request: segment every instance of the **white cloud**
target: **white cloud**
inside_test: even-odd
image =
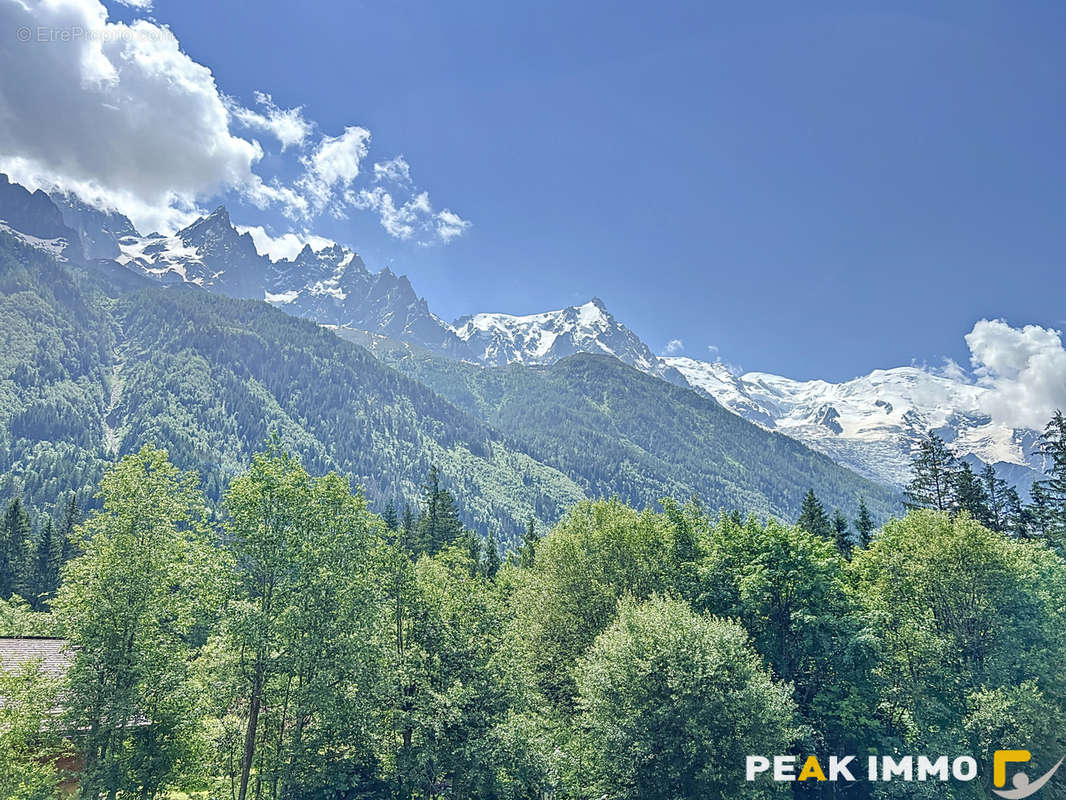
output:
[[[122,5],[144,11],[152,10],[153,6],[153,0],[114,0]]]
[[[302,147],[312,132],[313,125],[303,117],[301,106],[288,109],[280,109],[274,102],[270,94],[256,91],[254,97],[257,104],[262,108],[262,112],[243,107],[227,97],[227,106],[235,119],[248,128],[268,132],[279,141],[283,152],[291,146]]]
[[[333,240],[306,232],[299,234],[290,232],[277,236],[272,236],[266,232],[263,226],[243,226],[237,225],[237,230],[242,233],[248,233],[252,238],[258,253],[269,257],[271,261],[278,261],[284,259],[293,259],[308,243],[315,252],[334,245]]]
[[[374,177],[375,182],[389,181],[402,186],[411,186],[411,168],[404,156],[401,154],[385,162],[378,162],[373,165]]]
[[[100,0],[0,0],[0,31],[31,31],[30,42],[15,36],[0,37],[0,171],[29,188],[59,189],[75,193],[94,206],[126,213],[141,232],[171,232],[191,222],[223,194],[235,193],[259,209],[278,208],[291,219],[306,223],[323,212],[343,219],[346,206],[374,210],[390,235],[404,240],[448,242],[466,231],[471,223],[448,209],[434,211],[426,194],[411,189],[411,166],[402,155],[374,164],[374,184],[388,181],[412,196],[394,201],[391,193],[363,195],[356,187],[372,136],[365,127],[349,126],[339,135],[311,139],[316,125],[304,117],[302,107],[280,108],[268,93],[256,92],[254,108],[244,108],[221,92],[210,70],[181,51],[179,42],[169,28],[151,21],[112,22]],[[295,182],[266,179],[254,170],[265,154],[259,142],[231,132],[230,126],[265,132],[278,141],[281,151],[296,150],[287,165],[303,171]],[[129,7],[150,9],[149,0],[124,0]]]
[[[938,370],[934,370],[934,374],[939,374],[951,380],[966,383],[970,380],[962,366],[950,358],[945,357],[943,366]]]
[[[333,137],[326,136],[321,139],[313,152],[302,159],[307,171],[297,184],[307,198],[313,210],[317,213],[327,209],[336,192],[345,192],[360,173],[360,163],[367,156],[371,131],[357,126],[348,126],[341,135]]]
[[[125,24],[108,22],[106,8],[95,0],[70,0],[26,5],[20,0],[0,2],[0,30],[56,33],[82,30],[88,34],[62,41],[18,41],[14,35],[0,39],[0,171],[29,186],[56,186],[90,196],[129,215],[141,229],[166,228],[194,211],[199,199],[230,189],[255,185],[252,167],[263,154],[258,144],[230,134],[228,113],[210,70],[183,54],[171,30],[143,20]]]
[[[438,236],[443,243],[447,243],[466,232],[472,226],[471,222],[462,218],[457,214],[447,209],[443,209],[435,215],[436,227],[436,232]]]
[[[664,348],[664,353],[667,355],[674,355],[684,350],[684,344],[682,340],[675,338],[668,341]]]
[[[1066,354],[1059,331],[1034,325],[1014,328],[1002,320],[979,320],[965,338],[971,353],[971,361],[979,384],[989,389],[982,401],[983,410],[997,422],[1016,428],[1024,427],[1042,429],[1056,409],[1066,409]]]
[[[435,213],[427,192],[420,192],[398,206],[390,193],[379,185],[370,189],[363,189],[349,196],[348,201],[356,209],[377,211],[382,226],[390,236],[404,240],[415,238],[422,244],[429,244],[436,240],[445,243],[460,235],[471,227],[471,223],[448,209]]]

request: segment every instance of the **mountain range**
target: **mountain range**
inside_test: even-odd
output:
[[[582,305],[530,315],[479,313],[448,323],[435,315],[407,278],[386,269],[371,273],[357,253],[336,244],[315,250],[308,244],[294,258],[274,260],[258,252],[251,236],[233,224],[223,206],[172,235],[141,235],[123,215],[96,209],[72,195],[28,191],[0,176],[0,221],[29,244],[59,257],[127,271],[162,286],[190,285],[233,298],[265,301],[291,315],[306,318],[358,339],[365,334],[407,344],[450,361],[497,368],[512,364],[540,370],[580,353],[602,354],[670,384],[708,396],[726,410],[759,427],[798,440],[866,478],[898,489],[906,483],[913,446],[921,436],[934,429],[970,461],[996,464],[1009,479],[1025,488],[1041,466],[1031,453],[1036,431],[997,427],[981,409],[981,386],[913,367],[879,370],[847,382],[801,381],[755,372],[737,376],[724,363],[660,356],[615,317],[598,297]]]

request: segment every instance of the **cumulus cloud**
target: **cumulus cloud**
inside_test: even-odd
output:
[[[0,2],[0,31],[84,31],[92,34],[61,41],[17,41],[13,34],[0,43],[0,170],[31,186],[56,186],[95,198],[130,215],[142,229],[166,228],[195,210],[197,199],[229,189],[255,185],[252,167],[263,155],[260,146],[230,133],[228,113],[210,70],[184,55],[171,31],[142,19],[128,24],[108,22],[106,8],[95,0],[27,4]]]
[[[435,226],[437,235],[442,242],[446,243],[466,232],[472,226],[471,222],[462,218],[457,214],[448,209],[443,209],[435,215]]]
[[[387,231],[396,238],[448,242],[469,229],[470,223],[448,209],[433,211],[426,194],[411,187],[411,167],[402,155],[374,164],[373,188],[388,180],[404,197],[374,195],[353,203],[362,194],[355,185],[369,151],[371,135],[367,128],[351,125],[338,134],[314,138],[315,124],[304,117],[302,107],[281,108],[267,92],[256,92],[252,109],[221,93],[210,70],[181,51],[177,38],[167,27],[144,19],[126,23],[110,21],[106,7],[98,0],[55,0],[29,3],[24,0],[0,0],[0,30],[13,33],[0,41],[0,171],[29,188],[57,189],[74,193],[96,207],[124,212],[141,232],[172,232],[204,213],[202,207],[231,192],[259,209],[276,208],[301,227],[326,211],[341,219],[349,207],[376,211]],[[287,163],[300,176],[293,180],[266,179],[255,171],[265,151],[255,138],[234,134],[233,129],[267,133],[283,151],[296,151]],[[126,5],[143,10],[150,8],[150,0],[124,0]],[[21,31],[30,31],[30,41],[22,41]]]
[[[983,410],[997,422],[1015,428],[1029,428],[1042,429],[1056,409],[1066,409],[1066,354],[1059,331],[1034,325],[1015,328],[1002,320],[979,320],[965,339],[971,353],[971,360],[978,383],[988,389],[981,401]]]
[[[270,94],[256,91],[253,96],[261,110],[258,111],[241,106],[231,99],[227,97],[227,106],[235,119],[249,129],[264,131],[274,136],[281,145],[282,153],[291,146],[302,147],[313,130],[313,124],[305,119],[300,106],[288,109],[281,109],[274,102]]]
[[[284,259],[293,259],[306,245],[310,245],[312,250],[316,252],[336,244],[333,240],[307,232],[297,233],[290,232],[277,236],[273,236],[267,232],[263,226],[245,226],[237,225],[237,230],[242,233],[248,233],[251,237],[258,253],[268,257],[274,262]]]
[[[345,192],[360,173],[360,164],[369,151],[370,130],[357,126],[348,126],[340,136],[325,136],[319,142],[313,152],[302,159],[307,172],[298,182],[298,187],[303,190],[315,212],[320,212],[328,207],[336,192]]]
[[[684,350],[684,344],[682,340],[676,338],[668,341],[664,348],[664,353],[667,355],[676,355]]]
[[[388,181],[403,186],[409,186],[411,182],[411,168],[404,156],[401,154],[385,162],[378,162],[373,165],[374,177],[375,182]]]
[[[467,230],[472,224],[447,208],[435,213],[427,192],[420,192],[401,204],[397,204],[390,193],[380,185],[369,189],[363,189],[349,197],[350,204],[357,209],[377,211],[382,226],[390,236],[403,240],[416,239],[420,244],[427,245],[437,241],[446,243]]]

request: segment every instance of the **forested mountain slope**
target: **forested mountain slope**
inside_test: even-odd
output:
[[[85,500],[107,462],[150,443],[167,448],[177,465],[198,471],[209,499],[218,500],[227,482],[275,432],[315,472],[338,470],[364,489],[372,506],[416,501],[431,465],[436,464],[471,526],[499,529],[506,541],[517,534],[529,514],[553,523],[567,507],[587,496],[619,496],[638,505],[653,505],[663,496],[699,497],[706,505],[793,517],[808,487],[850,514],[862,494],[880,517],[894,507],[895,496],[782,435],[771,434],[726,411],[709,398],[651,377],[610,357],[579,354],[549,367],[483,368],[428,354],[395,362],[407,375],[392,369],[363,348],[310,321],[290,316],[261,302],[227,298],[186,284],[168,288],[119,286],[102,261],[86,266],[62,262],[10,234],[0,234],[0,309],[10,344],[1,352],[0,491],[43,509],[72,489]]]
[[[376,506],[391,498],[414,501],[431,464],[436,464],[472,525],[516,533],[530,513],[549,521],[585,495],[557,471],[507,447],[491,428],[316,324],[289,316],[263,303],[233,300],[188,287],[118,293],[91,270],[68,269],[9,235],[0,235],[0,322],[10,342],[0,354],[0,492],[20,496],[32,506],[47,507],[71,488],[86,495],[110,460],[151,442],[168,449],[176,464],[199,471],[208,497],[216,501],[229,477],[275,432],[314,470],[338,470],[363,488]]]
[[[605,355],[578,353],[548,366],[532,367],[515,364],[493,368],[458,363],[416,346],[340,328],[337,334],[370,347],[378,356],[511,437],[515,445],[561,470],[592,496],[618,495],[627,502],[648,506],[665,496],[684,498],[694,496],[711,506],[794,518],[805,494],[812,486],[827,504],[853,515],[861,495],[879,519],[901,508],[897,492],[862,478],[794,440],[749,423],[701,393],[667,383]]]

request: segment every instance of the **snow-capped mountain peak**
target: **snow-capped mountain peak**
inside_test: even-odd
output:
[[[586,303],[557,310],[526,315],[515,315],[500,313],[482,313],[460,318],[451,325],[454,333],[466,346],[466,358],[491,366],[517,363],[534,365],[549,364],[579,352],[605,353],[644,371],[677,383],[684,381],[672,367],[662,363],[636,334],[615,319],[601,299],[595,297]]]
[[[275,260],[258,252],[248,229],[235,228],[225,207],[219,207],[173,235],[140,235],[124,216],[94,208],[73,196],[30,192],[0,175],[0,223],[32,246],[86,260],[109,258],[163,283],[190,283],[234,297],[266,300],[289,313],[334,326],[343,326],[405,340],[457,359],[494,366],[512,363],[547,365],[578,352],[606,353],[640,370],[706,394],[745,419],[801,441],[870,478],[899,486],[908,480],[913,444],[933,429],[964,456],[1004,466],[1007,477],[1022,485],[1042,466],[1032,454],[1037,431],[1011,429],[994,423],[983,410],[986,389],[977,383],[914,367],[876,370],[865,376],[842,382],[798,381],[766,373],[735,374],[726,365],[679,357],[660,358],[631,330],[617,320],[599,298],[558,310],[531,314],[479,313],[448,324],[433,314],[405,277],[386,268],[372,274],[357,254],[339,245],[305,246],[292,258]]]
[[[472,346],[471,353],[484,363],[499,365],[513,362],[526,363],[549,363],[588,347],[615,355],[614,351],[608,343],[605,335],[626,330],[610,317],[601,301],[593,300],[582,305],[529,315],[512,315],[500,313],[481,313],[459,319],[452,326],[457,336]]]
[[[975,457],[985,463],[1013,465],[1017,474],[1042,467],[1032,452],[1037,433],[996,424],[982,408],[987,389],[977,384],[916,367],[881,368],[864,376],[837,383],[820,380],[798,381],[758,371],[735,376],[724,365],[684,358],[663,358],[664,362],[679,370],[691,386],[716,398],[721,404],[746,419],[799,440],[875,480],[902,487],[908,480],[913,449],[918,440],[934,430],[960,454]]]

